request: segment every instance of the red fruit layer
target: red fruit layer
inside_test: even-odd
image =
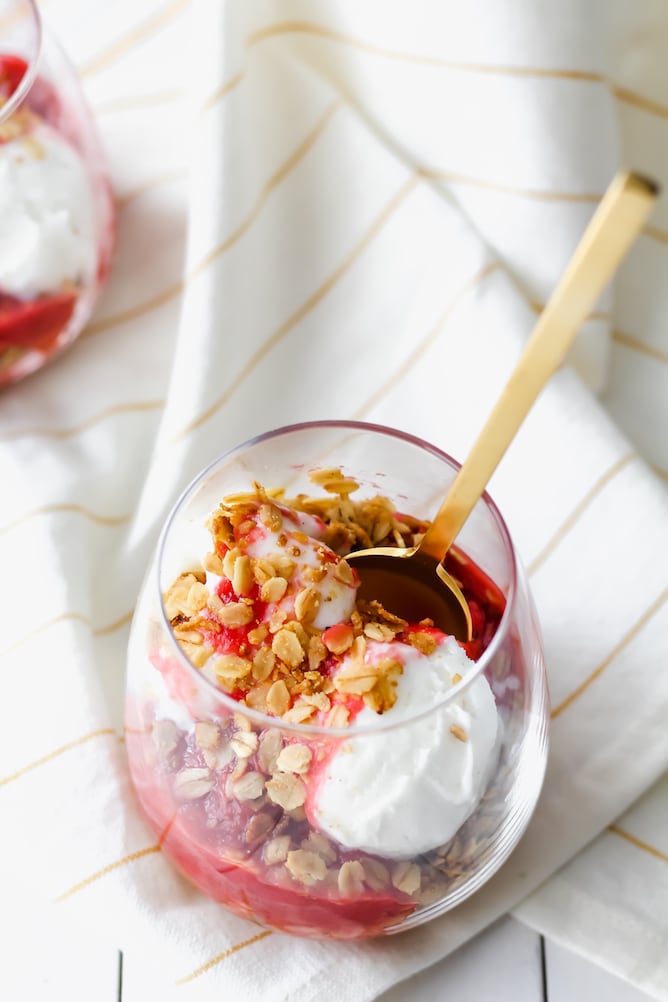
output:
[[[4,54],[0,56],[0,98],[7,100],[12,96],[19,86],[21,81],[27,70],[28,66],[25,60],[18,56],[8,54]]]
[[[0,292],[0,352],[12,348],[19,348],[37,350],[46,354],[54,347],[59,336],[70,321],[77,299],[77,292],[60,293],[28,301],[24,301]]]

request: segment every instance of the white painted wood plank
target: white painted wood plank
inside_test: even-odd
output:
[[[503,918],[447,958],[395,987],[379,997],[378,1002],[442,1002],[445,998],[460,1002],[542,1002],[542,975],[540,955],[540,936],[512,918]],[[569,1002],[576,1002],[572,996]]]
[[[546,959],[548,998],[549,1002],[625,1002],[649,1002],[650,996],[624,981],[618,978],[586,959],[551,941],[546,941]]]

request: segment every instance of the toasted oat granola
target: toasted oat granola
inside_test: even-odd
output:
[[[317,625],[319,612],[328,599],[322,589],[328,577],[339,589],[356,589],[356,575],[344,556],[353,549],[374,546],[414,546],[426,527],[416,518],[398,514],[389,499],[382,497],[354,499],[359,484],[336,468],[311,472],[310,480],[324,489],[324,496],[298,495],[287,500],[281,491],[270,491],[256,482],[250,492],[227,496],[207,521],[213,548],[203,558],[202,565],[180,575],[164,595],[164,609],[180,647],[195,667],[207,669],[223,689],[250,707],[295,723],[317,723],[337,727],[346,726],[350,721],[349,704],[352,698],[380,714],[393,707],[402,664],[390,656],[371,663],[365,657],[368,641],[390,642],[398,637],[427,654],[434,650],[435,642],[427,631],[413,628],[406,634],[407,623],[375,602],[355,602],[347,619],[322,628]],[[261,556],[248,553],[249,540],[261,527],[275,536],[276,547]],[[317,542],[295,527],[293,512],[316,519],[320,537]],[[314,546],[315,562],[304,562],[304,548]],[[207,574],[214,577],[215,589],[207,586]]]

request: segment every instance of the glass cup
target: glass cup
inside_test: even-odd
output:
[[[388,428],[352,422],[321,422],[287,427],[256,438],[223,455],[202,472],[186,490],[169,516],[140,594],[129,645],[126,709],[126,746],[136,795],[166,855],[205,893],[240,915],[299,936],[348,939],[395,933],[420,924],[456,906],[487,881],[509,855],[525,829],[540,793],[547,755],[548,703],[541,637],[533,604],[504,521],[488,495],[479,500],[448,559],[448,568],[459,580],[473,612],[474,640],[465,647],[475,662],[447,693],[395,720],[391,711],[370,725],[332,726],[290,722],[240,703],[198,668],[198,647],[178,644],[162,596],[180,574],[202,565],[204,521],[226,495],[250,490],[254,480],[268,488],[284,488],[288,496],[317,493],[307,474],[314,468],[338,468],[358,482],[362,497],[387,496],[401,512],[426,520],[435,512],[459,465],[430,444]],[[463,747],[449,722],[462,706],[493,713],[497,729],[479,796],[454,823],[433,784],[448,784]],[[337,796],[345,838],[318,823],[322,771],[334,758],[343,765]],[[393,792],[393,834],[381,850],[353,832],[359,818],[374,819],[389,788]],[[433,739],[447,747],[443,776],[418,776],[419,750]]]
[[[0,0],[0,386],[14,382],[34,371],[71,344],[85,326],[109,269],[114,237],[114,204],[94,126],[75,73],[55,41],[43,31],[35,0]]]

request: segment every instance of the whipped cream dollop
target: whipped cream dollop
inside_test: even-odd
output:
[[[368,643],[365,657],[370,660],[390,657],[403,663],[403,674],[398,678],[396,703],[381,716],[365,707],[357,716],[354,723],[369,728],[396,722],[397,728],[375,734],[350,734],[326,762],[310,792],[306,807],[311,821],[325,833],[347,847],[388,856],[409,857],[447,843],[475,809],[483,795],[497,761],[499,740],[499,721],[494,696],[482,674],[450,702],[421,719],[406,720],[444,699],[456,683],[475,667],[453,637],[445,637],[430,656],[404,643]]]
[[[25,300],[59,290],[65,281],[76,282],[94,271],[96,261],[95,220],[93,196],[83,162],[75,149],[46,124],[39,124],[29,133],[0,145],[0,290]]]

